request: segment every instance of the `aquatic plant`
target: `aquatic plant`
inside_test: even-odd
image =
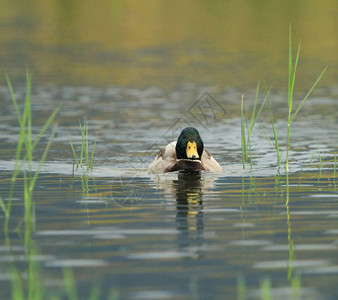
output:
[[[301,294],[301,282],[300,278],[296,276],[297,277],[293,277],[290,281],[291,287],[290,298],[288,299],[294,299],[294,300],[298,299],[302,299]],[[261,288],[261,299],[264,300],[270,300],[274,298],[272,292],[271,283],[271,279],[268,277],[261,282],[260,290]]]
[[[242,160],[243,168],[245,168],[245,163],[248,158],[248,154],[249,152],[250,164],[251,170],[253,165],[252,162],[252,157],[251,136],[252,132],[255,125],[267,100],[267,95],[264,99],[256,114],[259,91],[260,84],[259,86],[259,82],[257,85],[254,103],[251,114],[250,122],[248,116],[248,111],[246,103],[244,101],[244,97],[242,94],[241,103],[241,134],[242,156]],[[247,141],[246,139],[244,122],[245,121],[246,125],[247,137]]]
[[[292,113],[294,93],[294,89],[296,74],[298,63],[300,51],[300,43],[299,43],[295,60],[293,64],[292,51],[292,41],[291,24],[289,30],[289,62],[288,91],[288,109],[287,136],[286,157],[285,166],[286,176],[286,180],[287,196],[286,205],[289,201],[289,157],[291,125],[300,110],[324,74],[328,66],[327,65],[317,78],[315,82],[304,97],[294,113]]]
[[[5,203],[0,195],[0,207],[4,213],[5,215],[5,219],[9,218],[8,217],[8,210]]]
[[[30,94],[31,86],[31,77],[28,71],[26,73],[26,93],[23,112],[21,114],[14,92],[11,82],[7,74],[6,79],[18,121],[20,128],[20,132],[16,150],[14,170],[11,180],[11,185],[7,205],[0,198],[0,205],[5,214],[4,230],[6,238],[6,243],[9,244],[8,230],[14,187],[19,173],[23,172],[24,198],[24,232],[25,256],[27,259],[27,272],[28,276],[26,281],[22,278],[21,273],[13,266],[11,270],[12,295],[12,299],[43,299],[43,292],[40,285],[41,281],[37,279],[38,267],[35,262],[31,257],[35,253],[35,248],[32,242],[32,233],[35,229],[35,211],[33,197],[33,193],[36,181],[51,145],[55,130],[55,126],[51,132],[47,144],[40,159],[37,170],[34,172],[32,171],[33,153],[41,138],[50,126],[59,111],[61,104],[56,108],[47,120],[38,134],[33,140],[32,127],[32,119]],[[28,171],[24,168],[28,162]]]
[[[294,62],[292,57],[292,41],[291,26],[290,24],[289,33],[289,48],[288,71],[288,104],[287,127],[286,156],[285,162],[286,184],[286,205],[289,201],[289,157],[290,143],[291,127],[292,123],[302,107],[311,94],[314,89],[326,71],[327,67],[323,70],[300,103],[297,108],[293,113],[294,90],[296,74],[298,63],[300,51],[300,43],[298,46],[296,57]],[[269,91],[265,87],[265,98],[268,104],[269,113],[274,135],[274,146],[273,144],[265,131],[265,135],[275,150],[277,154],[277,161],[278,171],[280,170],[281,160],[281,156],[280,152],[279,141],[276,129],[274,124],[273,117],[269,95]],[[312,158],[311,156],[310,162]]]
[[[13,265],[11,269],[11,280],[12,300],[35,300],[52,299],[56,300],[65,299],[65,297],[61,295],[65,292],[68,300],[77,300],[81,298],[78,295],[78,291],[74,277],[73,270],[69,268],[63,268],[63,284],[64,288],[57,292],[51,292],[49,288],[45,287],[41,276],[41,270],[39,262],[33,257],[39,254],[38,253],[33,244],[30,250],[29,254],[26,258],[28,267],[25,276]],[[89,300],[96,300],[100,299],[102,289],[101,288],[98,281],[94,281],[90,289]],[[118,300],[118,294],[116,288],[111,288],[108,294],[108,299],[114,300]]]
[[[68,268],[64,268],[63,273],[64,283],[67,295],[69,300],[78,300],[79,298],[76,287],[75,283],[74,276],[72,269]]]
[[[323,165],[322,156],[320,151],[318,148],[318,154],[319,168],[319,172],[321,178],[322,173],[322,169]]]
[[[243,300],[247,299],[247,292],[246,283],[244,277],[241,276],[237,278],[237,299],[239,300]]]
[[[79,123],[81,134],[81,138],[82,144],[81,142],[80,158],[78,159],[72,142],[70,136],[68,135],[69,140],[72,151],[74,157],[74,161],[76,161],[77,168],[79,167],[83,168],[83,157],[85,157],[86,162],[87,170],[91,168],[92,166],[93,159],[96,145],[96,141],[95,141],[93,146],[91,155],[90,156],[89,148],[88,127],[88,123],[86,122],[82,125],[80,121]]]
[[[261,286],[261,299],[264,300],[271,300],[273,299],[271,293],[271,282],[270,278],[266,278],[262,281]]]
[[[64,268],[63,271],[63,281],[68,299],[71,300],[76,300],[80,299],[76,285],[76,284],[73,271],[71,268]],[[99,281],[94,281],[91,287],[90,291],[89,300],[96,300],[100,299],[102,289],[99,283]],[[109,291],[106,299],[111,300],[115,300],[119,299],[119,295],[117,290],[113,287],[109,290]]]
[[[43,280],[42,276],[40,263],[34,257],[38,256],[39,254],[34,244],[34,242],[31,238],[29,251],[26,255],[27,270],[24,272],[15,266],[15,256],[10,270],[12,298],[14,300],[36,300],[51,299],[56,300],[65,299],[64,294],[66,294],[68,300],[76,300],[80,299],[79,294],[74,277],[73,270],[70,268],[63,268],[63,288],[56,292],[51,290],[43,284]],[[93,283],[90,289],[89,300],[96,300],[100,299],[102,290],[98,281],[96,279]],[[107,299],[116,300],[119,298],[118,291],[113,287],[109,290]]]
[[[312,163],[314,154],[315,153],[311,154],[310,158],[309,159],[310,163]]]
[[[12,300],[23,300],[25,299],[32,300],[46,299],[47,294],[47,289],[42,286],[42,282],[40,276],[40,267],[38,262],[32,257],[38,254],[32,242],[30,244],[31,247],[28,254],[26,252],[26,258],[27,268],[25,276],[19,269],[15,268],[14,263],[11,269]],[[59,299],[58,297],[54,299]]]
[[[20,132],[16,150],[13,174],[11,180],[11,185],[7,204],[0,198],[0,205],[5,214],[4,231],[6,244],[10,247],[10,242],[8,234],[8,230],[14,187],[20,172],[23,172],[24,198],[24,233],[25,255],[27,263],[27,279],[23,279],[21,272],[15,268],[14,262],[11,271],[12,299],[18,300],[21,299],[43,299],[44,290],[41,287],[41,280],[38,278],[39,268],[36,262],[32,257],[36,253],[32,238],[32,232],[35,228],[35,213],[33,195],[35,184],[50,147],[55,131],[55,126],[51,132],[47,144],[40,159],[37,170],[32,172],[33,153],[41,138],[50,126],[59,111],[61,104],[54,110],[37,135],[33,140],[32,125],[31,101],[30,97],[31,85],[31,77],[29,71],[26,71],[26,93],[23,112],[21,114],[9,76],[6,73],[6,79],[18,121],[20,128]],[[24,168],[28,162],[28,171]]]
[[[245,169],[245,164],[247,157],[246,140],[245,134],[244,119],[245,119],[244,114],[244,97],[242,93],[241,102],[241,139],[242,155],[242,159],[243,169]]]
[[[278,137],[274,122],[274,120],[271,108],[271,104],[269,96],[269,92],[265,85],[265,92],[268,105],[269,114],[274,136],[274,145],[272,142],[264,128],[264,127],[261,126],[262,129],[267,139],[276,152],[277,158],[277,163],[278,173],[280,172],[281,158],[280,150],[279,145]]]
[[[14,170],[11,180],[11,185],[7,205],[2,201],[0,201],[0,205],[5,213],[5,232],[8,232],[8,225],[10,216],[14,185],[19,174],[23,169],[25,164],[28,163],[28,171],[29,175],[27,177],[27,171],[23,171],[24,179],[24,198],[25,216],[24,218],[26,226],[31,226],[34,206],[32,202],[32,195],[38,175],[45,160],[51,144],[55,131],[55,127],[53,128],[37,168],[33,175],[32,169],[33,157],[33,153],[41,138],[45,133],[55,118],[61,106],[61,104],[57,106],[47,120],[33,141],[32,128],[31,103],[30,95],[31,87],[31,76],[28,70],[26,72],[26,93],[23,112],[21,114],[9,76],[6,73],[6,79],[20,128],[20,132],[16,150]]]

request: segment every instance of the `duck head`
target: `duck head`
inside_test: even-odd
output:
[[[193,127],[188,127],[184,129],[183,129],[177,141],[176,148],[176,153],[177,159],[194,160],[201,160],[202,155],[204,147],[203,142],[201,138],[197,129]]]

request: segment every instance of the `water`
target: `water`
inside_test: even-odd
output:
[[[67,298],[65,286],[72,282],[66,270],[72,270],[79,299],[87,299],[97,286],[101,299],[177,299],[260,299],[265,292],[275,299],[336,299],[338,295],[338,198],[333,157],[337,150],[337,111],[336,58],[334,1],[304,3],[300,1],[291,18],[296,40],[301,37],[303,42],[295,100],[297,104],[325,65],[329,64],[328,72],[291,127],[290,176],[290,205],[285,207],[286,193],[284,167],[278,174],[276,153],[265,137],[264,130],[273,138],[268,111],[265,107],[252,135],[253,167],[241,168],[240,100],[242,92],[251,110],[258,80],[266,79],[271,87],[271,100],[283,159],[285,159],[287,102],[287,34],[290,10],[281,11],[279,20],[274,12],[281,9],[280,4],[264,2],[255,8],[232,3],[227,7],[200,2],[183,17],[175,3],[155,6],[123,4],[110,6],[105,2],[83,5],[80,12],[69,4],[46,7],[41,1],[33,1],[25,6],[4,4],[1,45],[9,51],[0,52],[0,58],[12,79],[21,111],[26,91],[21,61],[28,65],[33,74],[32,99],[32,128],[35,137],[54,108],[62,102],[52,145],[33,192],[33,227],[30,232],[24,224],[23,173],[19,174],[14,190],[8,237],[3,231],[4,213],[0,213],[0,299],[9,299],[12,295],[12,284],[19,278],[27,287],[30,277],[47,300],[53,295]],[[180,174],[149,175],[146,170],[160,147],[177,138],[181,128],[190,125],[197,127],[207,148],[222,165],[222,174],[203,173],[195,176]],[[0,195],[7,205],[14,166],[14,156],[20,131],[6,83],[0,83]],[[93,170],[74,169],[69,134],[79,154],[81,142],[79,121],[89,120],[89,150],[96,141]],[[47,134],[34,151],[31,169],[35,171],[48,140]],[[174,16],[176,21],[172,34],[169,24]],[[236,23],[236,32],[227,30]],[[261,91],[259,102],[265,97]]]
[[[251,298],[256,298],[262,280],[269,275],[272,282],[271,292],[276,298],[287,297],[294,293],[302,298],[321,298],[334,299],[337,295],[336,287],[337,271],[337,219],[338,215],[337,194],[326,177],[320,179],[316,173],[314,178],[300,179],[302,183],[291,188],[291,202],[289,216],[283,203],[284,199],[271,177],[259,177],[247,178],[223,176],[201,180],[192,177],[166,178],[159,181],[143,177],[129,177],[89,178],[85,184],[78,177],[74,183],[70,175],[42,175],[36,188],[35,197],[37,219],[34,240],[39,247],[38,262],[42,264],[43,284],[52,290],[62,285],[60,270],[65,267],[73,267],[81,296],[89,293],[91,284],[98,280],[104,292],[114,288],[122,298],[158,298],[160,294],[167,298],[209,297],[211,292],[215,298],[236,297],[239,278],[245,278],[247,295]],[[13,259],[19,267],[25,259],[20,232],[11,234],[12,252],[2,247],[1,261],[3,266],[10,265]],[[14,225],[22,219],[22,207],[15,204],[12,221]],[[301,278],[300,288],[293,288],[287,278],[288,271],[294,277]],[[8,290],[1,289],[2,296],[8,295]],[[9,280],[3,278],[2,285]]]
[[[315,100],[295,125],[292,134],[290,205],[288,212],[285,203],[285,178],[277,176],[275,152],[258,126],[252,138],[254,158],[253,170],[241,168],[240,118],[227,118],[231,110],[224,109],[222,119],[208,119],[208,127],[199,126],[206,146],[221,163],[224,171],[220,175],[204,173],[200,177],[174,174],[148,176],[147,169],[159,146],[177,132],[176,121],[164,113],[162,123],[174,125],[152,127],[153,121],[147,121],[148,112],[147,101],[144,107],[129,110],[125,101],[115,103],[122,113],[113,116],[121,122],[112,122],[108,116],[100,120],[89,120],[90,150],[96,138],[97,146],[94,158],[94,170],[87,172],[77,168],[73,179],[72,155],[68,140],[67,131],[71,136],[79,153],[80,131],[76,121],[71,121],[71,110],[75,117],[81,108],[86,111],[79,98],[67,102],[61,111],[55,139],[34,191],[35,215],[35,228],[32,239],[37,252],[32,258],[41,268],[38,275],[44,286],[54,293],[63,294],[63,269],[72,268],[81,298],[85,298],[97,281],[100,286],[103,300],[111,291],[122,299],[209,298],[238,297],[239,282],[245,282],[244,293],[250,298],[260,298],[263,280],[267,278],[271,281],[270,292],[274,298],[334,299],[337,295],[336,282],[338,274],[337,240],[338,218],[337,192],[333,172],[333,154],[336,148],[336,110],[328,113],[324,127]],[[10,251],[4,241],[1,247],[1,298],[8,298],[10,293],[11,266],[16,266],[25,278],[25,264],[23,214],[23,186],[20,177],[16,185],[10,222]],[[4,150],[1,161],[1,196],[8,200],[10,179],[14,165],[13,158],[18,134],[9,100],[7,122],[3,126],[1,145]],[[39,114],[41,105],[36,103],[32,106],[34,118],[33,129],[37,132],[43,119]],[[95,108],[98,117],[107,114],[105,97],[97,97]],[[281,141],[285,141],[285,121],[278,119],[276,125]],[[334,102],[329,99],[322,101],[321,109],[328,111]],[[38,160],[48,139],[44,139],[34,156]],[[271,128],[265,115],[260,124],[271,134]],[[148,91],[148,103],[152,103],[152,97],[164,97],[158,90],[153,95]],[[184,119],[189,114],[178,108],[174,115]],[[141,119],[138,128],[129,125],[129,120]],[[217,95],[218,103],[226,108],[224,97]],[[198,128],[198,120],[190,116],[192,124]],[[174,111],[177,104],[163,103]],[[32,99],[40,99],[38,89]],[[120,89],[123,96],[131,91]],[[128,114],[128,120],[123,121],[123,113]],[[97,90],[103,96],[107,90]],[[37,161],[31,168],[37,170]],[[319,161],[319,152],[322,158],[322,166]],[[135,97],[145,91],[139,90]]]

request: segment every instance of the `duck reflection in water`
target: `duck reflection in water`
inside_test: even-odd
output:
[[[195,171],[191,171],[189,172],[178,172],[178,179],[173,181],[173,186],[176,191],[176,205],[177,209],[176,220],[177,228],[179,232],[178,239],[179,248],[185,251],[193,251],[196,253],[192,257],[200,258],[200,254],[198,249],[204,244],[204,238],[203,205],[203,180],[201,177],[201,172]]]

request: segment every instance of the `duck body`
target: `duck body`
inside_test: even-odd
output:
[[[160,151],[148,169],[148,173],[162,173],[178,171],[201,171],[201,170],[220,173],[223,169],[207,150],[204,149],[203,141],[200,137],[198,130],[192,127],[188,127],[183,129],[177,141],[172,142],[162,149]]]

